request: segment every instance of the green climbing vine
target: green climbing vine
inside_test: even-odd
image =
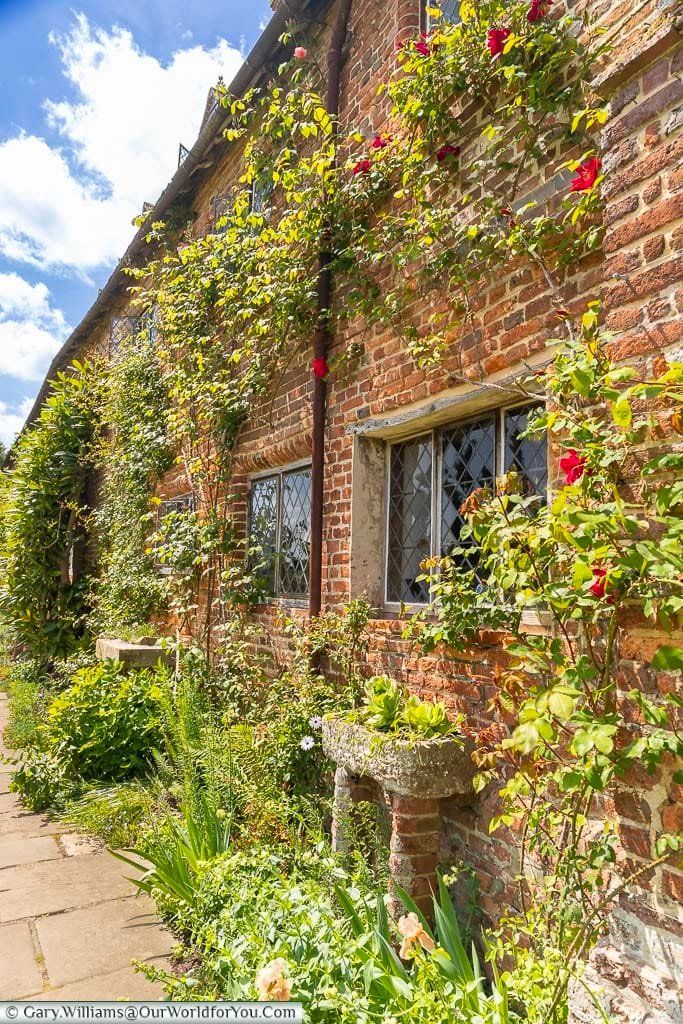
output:
[[[9,643],[46,666],[52,659],[67,656],[75,647],[84,631],[87,606],[87,578],[84,546],[89,513],[86,489],[88,474],[92,467],[91,443],[97,416],[98,390],[93,385],[97,377],[90,365],[76,363],[70,370],[58,376],[36,422],[24,431],[12,451],[11,464],[2,475],[0,498],[0,611]]]
[[[151,621],[165,610],[167,599],[167,580],[158,572],[154,547],[150,540],[156,516],[153,494],[156,483],[173,464],[173,453],[167,438],[168,396],[160,364],[149,339],[143,337],[138,344],[123,348],[102,375],[103,402],[99,412],[99,423],[92,454],[100,475],[100,495],[92,520],[92,530],[97,548],[98,574],[92,585],[89,625],[94,635],[126,632],[147,632]]]

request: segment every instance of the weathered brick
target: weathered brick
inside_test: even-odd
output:
[[[622,789],[618,789],[614,795],[614,805],[616,813],[620,816],[638,822],[649,823],[651,818],[650,808],[645,799],[634,792]]]

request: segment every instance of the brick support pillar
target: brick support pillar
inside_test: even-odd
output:
[[[441,835],[440,801],[436,799],[411,798],[390,794],[392,827],[390,846],[390,892],[392,896],[391,913],[401,912],[401,905],[396,896],[395,884],[400,885],[412,898],[426,916],[432,917],[432,893],[437,891],[437,880],[436,871],[438,864]]]

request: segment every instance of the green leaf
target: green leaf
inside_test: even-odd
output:
[[[683,670],[683,648],[677,646],[663,645],[657,651],[652,661],[652,667],[659,670],[668,671],[679,671]]]
[[[574,712],[575,706],[575,699],[567,693],[556,690],[549,696],[548,705],[550,712],[563,722],[567,722],[571,717]]]
[[[615,423],[622,428],[627,429],[631,426],[632,420],[632,412],[630,404],[626,396],[622,394],[612,405],[612,415]]]

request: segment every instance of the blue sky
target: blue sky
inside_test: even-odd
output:
[[[196,137],[207,92],[220,73],[229,82],[271,14],[267,0],[70,0],[0,0],[0,440],[8,443],[19,429],[54,353],[91,304],[134,232],[130,222],[145,202],[155,200],[175,170],[179,141],[190,146]]]

